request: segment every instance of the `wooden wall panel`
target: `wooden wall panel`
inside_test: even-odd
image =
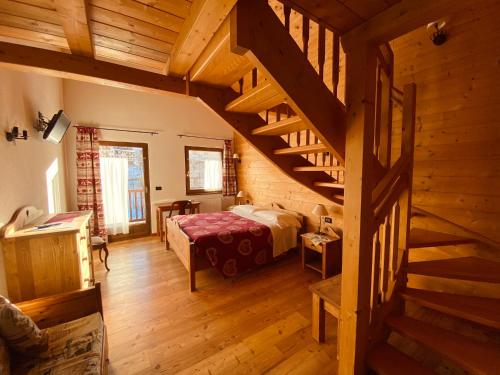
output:
[[[467,11],[452,15],[447,20],[448,41],[442,46],[433,45],[425,28],[418,29],[392,42],[395,53],[395,84],[399,87],[411,82],[417,83],[417,123],[413,196],[414,204],[500,243],[500,126],[500,95],[498,89],[500,81],[500,46],[499,31],[500,3],[491,1],[477,1]],[[395,132],[394,139],[399,144],[400,132]],[[395,121],[400,120],[400,115],[396,114]]]
[[[246,192],[250,201],[254,204],[259,205],[267,205],[273,202],[279,203],[286,208],[292,210],[299,212],[306,216],[307,225],[309,230],[317,230],[318,220],[311,212],[316,204],[320,203],[324,204],[332,217],[334,221],[333,226],[336,230],[342,227],[342,208],[334,204],[317,194],[299,184],[289,177],[284,174],[276,167],[259,154],[256,150],[239,135],[234,134],[234,150],[240,155],[241,163],[237,164],[237,169],[238,189]]]

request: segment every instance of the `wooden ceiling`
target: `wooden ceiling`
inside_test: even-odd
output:
[[[228,42],[229,22],[223,22],[236,0],[0,0],[0,41],[31,46],[86,56],[158,73],[169,73],[183,76],[190,69],[194,69],[196,80],[227,86],[235,81],[236,76],[229,74],[235,65],[246,64],[242,69],[247,71],[252,68],[242,56],[229,55]],[[322,24],[328,29],[340,33],[347,32],[400,0],[279,0]],[[221,70],[216,76],[210,77],[212,67],[204,63],[202,52],[213,38],[214,50],[208,48],[205,53],[216,53],[222,57],[213,61],[226,62],[228,71]]]
[[[190,14],[191,0],[20,0],[0,0],[0,40],[70,53],[75,53],[72,43],[73,38],[69,34],[76,24],[89,29],[96,58],[159,73],[165,72],[170,53],[186,17]]]

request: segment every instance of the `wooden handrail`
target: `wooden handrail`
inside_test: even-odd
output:
[[[406,158],[400,157],[396,162],[375,187],[372,192],[372,206],[377,207],[380,203],[384,196],[388,194],[389,190],[394,184],[399,176],[405,172],[408,168],[411,161]]]
[[[399,177],[396,181],[391,187],[388,194],[384,198],[380,204],[374,209],[374,226],[380,225],[392,207],[399,198],[402,193],[408,186],[408,178],[404,174],[399,176]]]
[[[391,93],[391,98],[393,101],[401,106],[403,105],[403,92],[395,87],[393,85]]]

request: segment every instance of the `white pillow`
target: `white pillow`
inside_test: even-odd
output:
[[[256,210],[253,215],[269,221],[273,223],[282,227],[292,227],[301,228],[302,224],[300,222],[296,217],[285,212],[281,212],[274,210]]]
[[[258,207],[251,205],[236,205],[230,210],[233,212],[237,214],[244,215],[249,215],[254,213],[258,208]]]

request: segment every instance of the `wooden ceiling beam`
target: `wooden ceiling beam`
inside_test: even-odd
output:
[[[382,44],[388,42],[417,28],[439,19],[456,11],[463,9],[469,5],[468,1],[445,0],[403,0],[373,17],[345,34],[341,37],[341,41],[343,48],[346,52],[366,43]]]
[[[85,0],[55,0],[55,6],[61,22],[70,49],[72,54],[89,57],[94,57],[94,46],[90,29],[89,24],[87,1]]]
[[[237,0],[195,0],[192,5],[190,14],[185,20],[173,48],[168,68],[169,74],[181,76],[185,76],[194,64],[235,4]]]
[[[103,61],[99,61],[88,57],[57,52],[43,49],[8,43],[0,42],[0,64],[18,70],[36,72],[47,75],[63,78],[76,80],[145,92],[185,94],[185,82],[180,78],[166,76]],[[194,94],[200,91],[213,91],[212,87],[191,83],[191,90]]]

